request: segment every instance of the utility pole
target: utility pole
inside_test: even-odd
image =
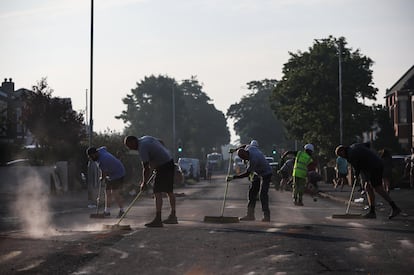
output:
[[[338,44],[338,68],[339,88],[339,114],[340,140],[340,144],[343,144],[343,121],[342,102],[342,60],[342,56],[341,58],[342,52],[341,42],[339,39]]]
[[[174,85],[172,88],[172,116],[173,124],[172,122],[173,127],[172,131],[173,131],[173,156],[174,162],[176,159],[176,127],[175,122],[176,124],[175,113],[175,94]]]
[[[94,0],[91,0],[91,19],[90,32],[91,36],[90,45],[90,107],[89,109],[90,113],[89,120],[90,118],[89,127],[89,146],[92,146],[93,126],[93,42],[94,22]]]

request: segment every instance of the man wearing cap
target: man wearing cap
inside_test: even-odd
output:
[[[383,170],[384,168],[382,159],[377,154],[370,150],[367,143],[359,143],[348,146],[339,145],[335,150],[335,154],[346,159],[352,165],[355,170],[355,177],[357,178],[361,172],[368,175],[369,180],[365,185],[365,190],[367,191],[369,207],[370,207],[369,212],[364,215],[365,218],[374,219],[376,218],[375,203],[375,191],[388,202],[392,209],[388,218],[390,219],[401,213],[401,209],[396,205],[389,195],[384,189],[382,183]]]
[[[282,159],[283,158],[290,154],[295,155],[295,159],[293,171],[293,188],[292,195],[294,204],[298,206],[303,206],[303,196],[307,179],[308,165],[312,163],[313,159],[312,158],[312,154],[314,151],[314,146],[311,144],[306,144],[304,147],[304,151],[287,151],[282,155]]]
[[[152,221],[144,225],[150,227],[163,227],[163,224],[176,224],[178,223],[176,215],[176,199],[173,190],[175,167],[173,159],[170,153],[160,140],[151,136],[144,136],[140,138],[133,136],[128,136],[124,139],[124,143],[129,149],[138,151],[142,162],[143,172],[143,179],[141,185],[141,190],[145,189],[153,169],[156,171],[155,181],[153,186],[153,190],[155,199],[156,215]],[[170,214],[167,219],[162,221],[161,216],[162,205],[163,203],[162,193],[166,193],[169,199],[171,210]]]
[[[119,212],[118,217],[122,216],[124,212],[124,203],[120,190],[122,187],[125,174],[125,170],[124,166],[121,161],[114,156],[106,150],[106,147],[94,148],[96,147],[89,147],[86,152],[90,160],[95,161],[102,173],[101,180],[107,180],[106,189],[107,203],[104,212],[104,216],[110,216],[110,209],[112,198],[114,198],[119,207]]]
[[[251,221],[255,220],[255,208],[257,195],[258,195],[260,189],[260,199],[262,207],[263,215],[262,221],[266,222],[270,222],[270,211],[269,206],[268,191],[272,175],[272,170],[263,153],[259,150],[257,141],[253,139],[249,145],[243,145],[238,148],[237,151],[238,156],[242,159],[248,161],[248,165],[246,171],[241,174],[227,177],[227,181],[234,179],[247,177],[251,177],[251,183],[248,194],[247,215],[239,219],[242,221]]]

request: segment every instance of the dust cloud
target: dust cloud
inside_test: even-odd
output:
[[[16,216],[18,216],[21,223],[22,230],[31,237],[38,238],[42,238],[57,235],[56,231],[51,224],[51,216],[49,208],[49,185],[44,182],[33,170],[27,168],[25,175],[20,180],[16,192],[16,200],[13,205],[12,209],[14,210]]]

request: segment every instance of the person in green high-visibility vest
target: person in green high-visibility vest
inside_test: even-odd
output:
[[[296,156],[293,171],[293,189],[292,191],[293,203],[298,206],[303,206],[303,196],[307,179],[307,174],[308,168],[307,166],[313,161],[312,156],[315,147],[311,144],[306,144],[304,147],[304,151],[288,151],[283,154],[282,158],[290,154],[294,154]]]

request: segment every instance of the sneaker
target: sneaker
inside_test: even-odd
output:
[[[255,220],[255,216],[253,215],[247,215],[245,216],[240,218],[239,220],[242,221],[253,221]]]
[[[304,206],[303,202],[302,201],[298,201],[296,205],[299,206]]]
[[[163,224],[161,220],[155,219],[151,222],[144,225],[147,227],[163,227]]]
[[[126,211],[120,210],[118,214],[117,218],[121,218],[122,216],[125,212]]]
[[[262,218],[262,222],[270,222],[270,217],[269,216],[265,216]]]
[[[376,219],[376,213],[374,212],[370,212],[366,213],[364,216],[363,214],[363,218],[368,219]]]
[[[173,216],[174,215],[169,215],[167,219],[163,220],[162,223],[167,224],[178,224],[178,221],[176,216],[175,215]]]
[[[110,212],[105,212],[104,210],[104,216],[107,216],[105,217],[110,216]]]
[[[401,213],[401,209],[397,207],[395,208],[393,208],[388,218],[391,219],[396,216],[400,214]]]

